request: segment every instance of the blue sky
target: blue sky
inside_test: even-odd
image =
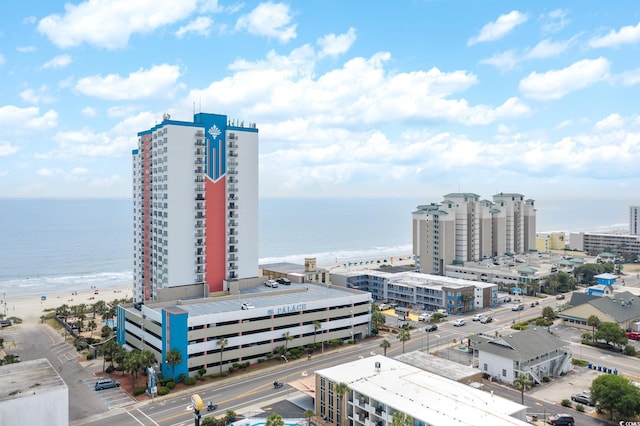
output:
[[[196,0],[99,0],[64,2],[44,0],[12,3],[0,16],[0,197],[131,197],[131,150],[137,146],[137,133],[161,121],[164,111],[176,119],[191,121],[194,109],[257,123],[260,134],[260,197],[417,197],[425,201],[438,201],[448,192],[473,192],[488,198],[496,192],[518,192],[534,199],[627,199],[633,205],[640,178],[640,6],[634,1],[358,1],[235,2]]]

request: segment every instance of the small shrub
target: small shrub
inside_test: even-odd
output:
[[[215,379],[220,377],[220,373],[211,373],[213,374],[209,374],[209,376],[211,379]]]
[[[169,381],[166,383],[166,387],[170,390],[173,389],[176,385],[174,381]]]
[[[107,374],[111,374],[115,369],[116,368],[112,365],[111,365],[107,366],[107,367],[105,371]]]
[[[86,341],[82,340],[78,340],[75,344],[76,349],[77,351],[81,351],[87,349],[88,347],[88,345]]]
[[[259,358],[258,361],[258,363],[262,363],[266,361],[265,360],[264,358]]]
[[[564,399],[561,401],[561,405],[564,407],[571,407],[572,405],[571,401],[568,399]]]
[[[575,407],[576,411],[580,412],[584,412],[585,410],[584,406],[581,404],[577,404]]]
[[[92,360],[94,357],[92,352],[90,352],[86,355],[86,359],[88,360]]]
[[[133,389],[133,392],[134,396],[137,396],[142,394],[146,392],[146,387],[137,387]]]
[[[179,376],[179,382],[184,382],[184,381],[186,378],[186,374],[182,373]]]
[[[578,366],[584,367],[588,366],[588,362],[586,361],[573,358],[572,360],[572,364]]]
[[[218,424],[218,420],[213,417],[206,417],[202,419],[200,423],[201,426],[213,426]]]
[[[198,371],[198,375],[201,377],[205,375],[207,371],[205,368],[200,368]]]
[[[158,396],[160,396],[167,395],[169,392],[169,388],[168,388],[164,386],[160,386],[159,388],[158,386],[157,392]]]
[[[197,381],[198,380],[194,377],[189,377],[183,380],[184,384],[189,386],[194,385]]]
[[[633,356],[636,354],[636,350],[634,346],[630,345],[626,345],[624,349],[624,354],[626,355]]]
[[[548,376],[544,376],[542,379],[543,382],[546,383],[550,382],[550,378]]]

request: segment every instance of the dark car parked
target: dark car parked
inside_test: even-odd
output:
[[[436,324],[427,324],[425,328],[425,331],[428,332],[436,331],[438,328]]]
[[[276,280],[279,284],[284,285],[290,285],[291,283],[291,281],[287,278],[279,278]]]
[[[560,426],[574,426],[575,424],[574,418],[571,415],[567,414],[558,414],[551,416],[548,418],[548,422],[553,425]]]

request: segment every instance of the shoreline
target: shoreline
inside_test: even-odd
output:
[[[131,298],[133,291],[131,286],[107,287],[103,289],[96,289],[92,288],[74,291],[66,291],[50,292],[46,295],[46,299],[42,300],[40,295],[35,295],[9,296],[4,299],[0,300],[0,313],[5,314],[8,318],[15,317],[20,318],[25,325],[38,323],[46,310],[53,310],[65,304],[70,306],[84,304],[89,308],[93,304],[99,301],[108,303],[116,299]]]

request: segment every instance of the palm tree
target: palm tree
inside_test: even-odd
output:
[[[385,339],[381,342],[380,347],[382,347],[384,351],[384,355],[386,358],[387,350],[391,345],[389,341]]]
[[[334,387],[334,392],[336,395],[337,400],[336,403],[337,407],[339,407],[340,413],[345,413],[345,407],[343,403],[344,395],[348,393],[350,390],[347,384],[343,382],[338,382]],[[337,419],[337,423],[340,424],[340,419]]]
[[[222,374],[223,360],[223,352],[226,347],[228,344],[228,342],[226,338],[220,338],[217,343],[220,348],[220,374]]]
[[[386,316],[381,312],[377,309],[373,309],[371,317],[372,329],[377,333],[379,330],[380,325],[385,324],[386,320]]]
[[[600,324],[600,320],[598,316],[594,315],[590,315],[587,320],[587,325],[591,326],[592,328],[592,341],[595,341],[595,330]]]
[[[110,360],[112,368],[114,364],[114,357],[116,352],[120,346],[118,344],[115,340],[111,339],[111,340],[106,341],[102,347],[103,359],[103,372],[104,370],[104,362],[108,356]]]
[[[409,426],[413,425],[414,422],[412,417],[407,415],[406,413],[398,411],[396,411],[393,415],[391,424],[393,425],[391,426]]]
[[[409,330],[402,328],[399,332],[397,336],[398,340],[402,341],[403,349],[403,355],[405,352],[405,342],[410,340],[411,336]]]
[[[182,362],[182,358],[181,351],[176,348],[172,348],[167,354],[165,358],[165,362],[172,368],[171,375],[172,379],[175,381],[174,367]]]
[[[294,336],[291,335],[290,332],[286,332],[283,334],[284,340],[285,338],[284,354],[286,357],[287,351],[288,342],[294,339]]]
[[[91,333],[90,332],[90,337],[92,337],[93,331],[97,328],[97,324],[96,323],[93,319],[88,322],[87,326]]]
[[[274,413],[269,416],[266,420],[266,422],[265,426],[284,426],[284,422],[281,416],[277,414]]]
[[[469,301],[470,302],[474,300],[474,294],[472,293],[467,293],[462,295],[462,299],[463,307],[464,312],[467,312],[471,310],[469,305]]]
[[[318,330],[322,327],[320,322],[319,321],[315,321],[313,324],[314,328],[314,347],[316,343],[316,334]]]
[[[310,426],[311,426],[311,421],[312,419],[315,415],[314,411],[310,409],[307,409],[304,413],[304,415],[307,420],[307,425]]]
[[[515,379],[513,383],[516,387],[518,389],[521,391],[521,404],[524,405],[524,392],[529,389],[533,386],[533,382],[529,379],[527,374],[522,374],[521,372]]]
[[[123,363],[124,371],[131,373],[132,377],[132,388],[135,388],[135,379],[137,376],[138,371],[142,369],[144,364],[143,357],[141,352],[137,350],[131,350],[125,355]]]

